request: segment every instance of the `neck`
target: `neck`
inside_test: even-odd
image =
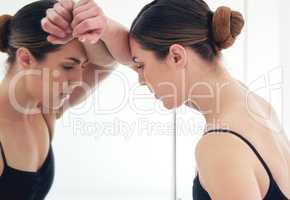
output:
[[[189,91],[189,100],[186,104],[187,106],[192,107],[196,109],[203,114],[206,120],[207,126],[217,128],[227,127],[228,123],[222,120],[224,115],[235,108],[239,105],[244,105],[246,96],[246,90],[241,85],[238,81],[231,77],[231,76],[225,68],[219,65],[217,66],[201,66],[201,71],[198,75],[193,73],[189,73],[188,84],[191,88]],[[189,76],[192,74],[192,77]]]
[[[14,83],[15,81],[15,76],[8,72],[5,77],[2,81],[0,85],[0,94],[1,116],[1,120],[24,120],[28,117],[32,115],[37,114],[39,110],[37,106],[38,106],[39,102],[35,101],[29,94],[25,89],[25,85],[21,79],[16,82],[18,83]]]

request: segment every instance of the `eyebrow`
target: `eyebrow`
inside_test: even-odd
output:
[[[71,60],[76,63],[79,64],[81,63],[81,61],[77,59],[72,57],[69,57],[65,59]],[[88,62],[88,60],[87,58],[84,62],[84,63]]]

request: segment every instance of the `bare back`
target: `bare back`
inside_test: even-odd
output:
[[[290,144],[289,139],[281,126],[277,115],[271,105],[262,98],[252,93],[248,98],[247,105],[238,105],[230,114],[225,116],[223,120],[229,122],[230,128],[238,132],[246,138],[252,143],[269,167],[271,172],[281,191],[290,199]],[[248,156],[250,156],[254,166],[256,173],[262,196],[264,197],[268,191],[269,185],[269,178],[266,171],[254,153]]]

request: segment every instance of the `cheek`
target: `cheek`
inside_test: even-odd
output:
[[[163,75],[162,76],[162,72],[160,72],[160,66],[153,62],[154,63],[150,63],[146,64],[146,65],[143,71],[143,75],[146,82],[147,83],[151,84],[152,85],[156,86],[158,82],[160,82],[161,79]]]
[[[163,75],[159,77],[157,84],[155,88],[159,98],[161,99],[167,109],[170,109],[178,107],[182,105],[186,98],[185,99],[185,94],[183,86],[181,80],[177,80],[176,76],[169,72],[167,73],[163,73]]]
[[[160,92],[158,88],[159,82],[158,76],[152,71],[147,69],[144,69],[143,71],[143,75],[142,75],[145,81],[146,85],[152,93],[154,93],[158,95]]]
[[[58,97],[60,93],[65,86],[66,81],[66,77],[61,71],[55,70],[51,70],[44,73],[43,72],[41,79],[37,85],[39,85],[39,89],[37,92],[37,96],[41,98],[41,100],[47,102],[51,102]]]
[[[64,88],[62,87],[67,87],[68,81],[68,73],[60,70],[55,70],[50,78],[50,87],[52,87],[53,91],[60,91],[58,90]]]
[[[164,73],[160,73],[160,71],[156,71],[155,73],[152,73],[152,83],[154,86],[156,90],[161,95],[169,95],[174,94],[176,88],[172,80],[172,77],[168,75],[170,74]]]
[[[154,73],[152,73],[152,71],[146,68],[147,69],[143,69],[141,76],[143,76],[144,80],[145,78],[146,83],[150,83],[148,84],[152,83],[153,80],[154,82],[155,76],[154,78]]]
[[[25,77],[24,82],[26,89],[31,96],[31,97],[39,99],[40,97],[41,99],[42,90],[43,86],[42,82],[42,77],[39,75],[29,75]],[[20,82],[16,84],[22,84],[24,83],[20,81]]]
[[[185,100],[184,95],[182,91],[182,88],[180,88],[176,85],[173,83],[169,83],[171,84],[165,84],[160,91],[161,95],[162,103],[163,101],[164,106],[168,109],[176,108],[180,106],[184,103]]]

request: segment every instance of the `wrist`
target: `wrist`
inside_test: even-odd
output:
[[[109,41],[112,36],[113,32],[113,28],[114,30],[113,26],[114,26],[111,19],[109,17],[105,17],[106,19],[105,18],[106,22],[106,26],[104,30],[103,34],[102,34],[100,39],[104,42],[107,43],[105,42]]]

